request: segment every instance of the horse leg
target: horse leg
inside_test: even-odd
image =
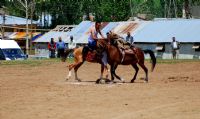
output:
[[[144,61],[143,63],[139,62],[138,64],[142,67],[145,72],[146,76],[145,80],[147,84],[148,81],[148,70],[144,64]]]
[[[66,76],[66,81],[70,79],[71,77],[71,69],[69,69],[69,72],[67,78]]]
[[[77,64],[78,63],[75,63],[71,64],[67,66],[69,70],[68,75],[66,78],[66,81],[70,79],[71,77],[71,73],[72,75],[71,71]]]
[[[99,79],[96,80],[96,83],[99,84],[103,78],[104,66],[105,65],[101,64],[101,73]]]
[[[117,67],[118,67],[118,64],[114,64],[116,65],[113,65],[113,68],[112,72],[116,78],[124,83],[125,82],[123,78],[119,77],[115,72]]]
[[[131,79],[131,83],[135,83],[134,82],[138,73],[139,69],[137,65],[138,64],[132,64],[132,65],[135,70],[136,71],[134,76],[132,80]]]
[[[110,71],[111,77],[111,81],[114,81],[114,77],[113,73],[114,69],[113,70],[113,65],[110,65],[110,69],[111,73]]]
[[[103,78],[104,66],[105,65],[101,64],[101,72],[99,80],[100,79],[101,80]]]
[[[81,80],[78,78],[77,73],[77,72],[79,68],[83,63],[84,62],[78,62],[80,63],[76,63],[78,64],[74,67],[75,79],[76,80],[80,82]]]

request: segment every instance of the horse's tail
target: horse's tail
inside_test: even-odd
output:
[[[149,54],[151,58],[152,67],[151,70],[152,72],[154,70],[156,63],[156,58],[153,51],[151,50],[150,50],[146,49],[148,50],[144,50],[143,49],[144,53],[149,53]]]
[[[61,59],[64,63],[65,62],[69,54],[75,50],[73,49],[66,49],[62,55],[61,53]]]
[[[72,52],[75,50],[73,49],[68,49],[64,51],[66,52],[65,53],[66,57]]]

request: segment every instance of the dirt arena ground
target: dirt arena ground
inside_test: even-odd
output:
[[[134,71],[131,66],[119,66],[117,73],[125,79],[127,83],[103,84],[95,84],[95,80],[99,77],[100,71],[100,67],[98,64],[86,63],[80,68],[78,75],[83,82],[77,82],[72,79],[67,82],[65,80],[67,73],[66,63],[59,62],[51,63],[47,63],[36,65],[16,65],[0,65],[0,119],[200,119],[200,61],[195,62],[171,63],[158,63],[154,72],[149,72],[149,83],[143,83],[144,74],[141,68],[140,69],[137,80],[134,84],[129,83],[134,73]],[[148,69],[150,69],[150,64],[147,62]]]

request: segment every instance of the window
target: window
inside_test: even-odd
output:
[[[5,60],[5,57],[1,49],[0,50],[0,60]]]
[[[19,58],[24,58],[25,57],[22,52],[21,49],[2,49],[2,51],[6,58],[14,59]]]

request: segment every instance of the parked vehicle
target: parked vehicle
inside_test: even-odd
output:
[[[19,46],[16,41],[12,40],[0,40],[0,60],[23,60],[27,59],[27,56],[24,54]]]

